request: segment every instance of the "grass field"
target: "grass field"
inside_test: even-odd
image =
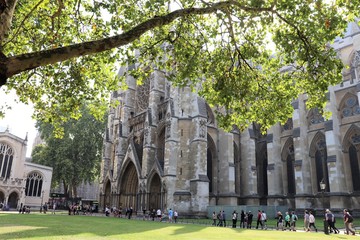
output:
[[[321,232],[316,233],[294,232],[270,230],[250,230],[215,227],[196,224],[173,224],[148,221],[121,219],[112,217],[94,216],[70,216],[63,214],[38,214],[33,213],[29,214],[20,214],[0,212],[0,240],[13,239],[65,239],[126,239],[146,239],[165,240],[169,239],[176,240],[219,239],[239,239],[246,240],[269,239],[297,239],[302,240],[306,238],[313,240],[322,239],[351,239],[358,238],[358,236],[348,236],[343,234],[337,235],[326,235]]]

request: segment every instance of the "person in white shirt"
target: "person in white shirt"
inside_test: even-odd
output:
[[[267,219],[267,216],[264,210],[262,210],[261,217],[262,229],[265,229],[266,231],[267,227],[266,223]]]
[[[311,231],[311,227],[313,227],[317,233],[317,229],[315,225],[315,218],[311,211],[310,210],[309,217],[309,227],[307,231]]]
[[[162,217],[162,213],[160,209],[158,209],[157,212],[157,216],[160,222],[161,222]]]

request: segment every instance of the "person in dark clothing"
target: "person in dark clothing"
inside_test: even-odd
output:
[[[250,210],[248,213],[248,215],[247,228],[251,229],[252,222],[253,218],[253,215]]]
[[[245,218],[245,213],[242,209],[241,211],[240,218],[240,228],[245,228],[245,223],[246,225]]]
[[[134,208],[130,207],[128,217],[128,219],[131,219],[133,211],[133,209]]]
[[[222,214],[223,226],[226,227],[226,215],[223,209]]]
[[[335,226],[335,217],[333,213],[328,209],[326,209],[325,214],[325,221],[327,221],[329,227],[330,233],[334,232],[336,234],[340,233],[339,232],[339,231]]]
[[[156,215],[156,211],[154,208],[151,212],[151,217],[153,222],[154,220]]]
[[[261,226],[262,228],[263,226],[263,225],[261,221],[261,217],[262,213],[261,210],[258,210],[257,219],[257,223],[256,228],[257,230],[260,224]]]
[[[218,215],[217,216],[218,222],[217,226],[223,226],[223,216],[222,211],[219,211]]]

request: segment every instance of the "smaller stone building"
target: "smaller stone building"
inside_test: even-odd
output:
[[[52,175],[52,168],[50,167],[32,163],[26,159],[27,141],[27,137],[22,139],[10,133],[8,129],[3,132],[0,132],[0,202],[4,209],[17,209],[22,205],[39,208],[44,203],[48,201],[49,197]]]

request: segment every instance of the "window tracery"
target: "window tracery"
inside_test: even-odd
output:
[[[14,153],[12,148],[6,144],[2,143],[0,143],[0,177],[5,179],[10,178],[11,171],[12,167],[13,159],[13,155]]]
[[[26,196],[39,197],[41,196],[43,181],[43,176],[40,174],[36,172],[31,172],[33,173],[28,174],[26,182],[25,191]]]
[[[360,79],[360,50],[354,53],[354,58],[353,58],[351,66],[352,66],[352,67],[351,71],[353,71],[355,76],[351,76],[354,77],[359,81]]]
[[[350,117],[355,115],[359,115],[360,113],[360,109],[357,96],[348,94],[344,99],[342,105],[341,103],[341,108],[342,118],[346,117]]]
[[[308,122],[309,126],[312,125],[324,122],[324,118],[317,108],[315,108],[310,110],[309,109],[308,118]]]
[[[136,92],[136,107],[137,113],[141,112],[147,109],[148,107],[149,99],[150,85],[150,81],[154,78],[152,77],[148,78],[141,84],[143,85],[137,85]]]

